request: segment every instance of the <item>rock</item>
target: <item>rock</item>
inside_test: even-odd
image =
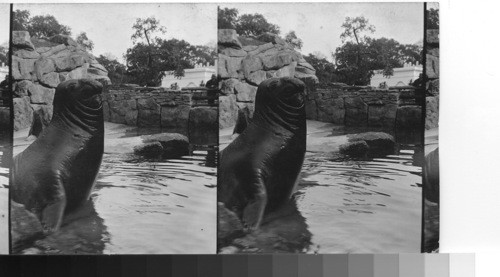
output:
[[[428,81],[427,86],[427,93],[431,95],[435,96],[439,95],[439,79],[435,79],[435,80]]]
[[[236,238],[245,235],[244,231],[243,226],[241,222],[235,213],[227,209],[223,203],[219,202],[217,204],[217,213],[218,217],[217,234],[218,244],[226,244]]]
[[[33,111],[29,104],[29,97],[23,97],[19,98],[13,98],[14,121],[14,130],[17,131],[31,126],[33,115]]]
[[[266,33],[259,35],[257,38],[259,41],[268,42],[275,44],[285,45],[286,44],[284,40],[278,35],[270,33]]]
[[[437,96],[435,97],[426,97],[426,109],[425,126],[426,130],[435,128],[439,126],[439,97]]]
[[[138,99],[137,102],[138,111],[137,126],[140,127],[154,127],[161,126],[161,107],[156,102],[153,98],[148,98],[146,99]]]
[[[53,60],[49,58],[43,58],[36,61],[34,67],[35,73],[38,79],[41,80],[44,74],[50,73],[55,71],[55,65]]]
[[[43,237],[43,229],[41,224],[37,217],[32,213],[25,209],[24,205],[11,201],[10,211],[11,225],[11,237],[12,247],[14,251],[19,249],[24,246],[28,245],[35,240]]]
[[[38,59],[40,56],[41,55],[37,52],[33,50],[28,50],[23,49],[15,51],[15,56],[16,56],[23,59]]]
[[[440,189],[439,162],[439,148],[435,149],[425,156],[425,162],[423,170],[424,170],[424,180],[423,184],[425,188],[424,193],[424,198],[429,201],[435,203],[439,203],[440,195]]]
[[[31,41],[29,33],[26,31],[13,31],[12,34],[12,43],[13,47],[19,49],[33,50],[36,48],[35,47]]]
[[[31,59],[21,59],[13,55],[12,60],[12,77],[16,80],[33,80],[35,60]]]
[[[217,107],[195,107],[190,110],[189,117],[189,131],[190,143],[198,145],[218,145],[218,129],[218,111]]]
[[[257,46],[262,45],[267,43],[268,42],[261,41],[257,39],[252,37],[248,37],[240,36],[239,39],[243,47],[248,46]]]
[[[256,48],[248,52],[248,55],[257,55],[261,53],[266,52],[266,51],[274,48],[274,45],[271,43],[267,43],[257,46],[251,46]],[[248,47],[250,46],[245,46]]]
[[[29,135],[30,136],[34,135],[32,136],[38,137],[41,132],[48,126],[51,120],[52,110],[52,109],[48,108],[52,106],[43,105],[37,105],[34,109],[33,116],[33,120],[30,128]]]
[[[232,95],[224,96],[223,95],[219,96],[219,128],[222,129],[232,126],[236,124],[237,115],[238,111],[238,107],[236,103],[236,97],[233,93]]]
[[[161,126],[163,129],[170,130],[184,134],[188,135],[188,126],[190,117],[190,113],[191,107],[186,105],[182,105],[180,106],[169,107],[167,106],[162,106],[161,113]]]
[[[245,57],[242,61],[242,65],[241,65],[243,70],[244,76],[248,78],[250,75],[252,73],[263,69],[263,64],[261,58],[258,56],[253,56],[252,55]]]
[[[366,142],[369,147],[369,156],[384,156],[389,154],[393,154],[396,146],[394,137],[389,134],[382,132],[367,132],[365,133],[361,133],[352,135],[348,135],[348,142],[357,142],[362,141]]]
[[[159,142],[163,148],[162,157],[165,158],[177,158],[182,156],[189,155],[189,141],[187,137],[181,134],[173,133],[159,133],[161,134],[148,135],[143,138],[144,143]]]
[[[63,44],[69,46],[78,46],[78,45],[70,36],[64,35],[56,35],[49,38],[48,37],[48,41],[59,44]]]
[[[238,36],[235,30],[231,29],[218,29],[218,44],[220,44],[224,46],[233,48],[237,49],[241,49],[242,45],[238,38]]]
[[[403,129],[417,129],[421,127],[422,121],[422,107],[415,105],[410,105],[408,106],[404,106],[398,107],[396,118],[396,128]]]
[[[72,55],[70,56],[69,54],[60,57],[56,57],[54,60],[55,67],[57,72],[68,71],[70,71],[78,67],[82,67],[85,62],[85,58],[83,56],[79,55]]]
[[[368,105],[359,97],[349,97],[344,99],[345,113],[345,126],[367,126]]]
[[[426,31],[426,39],[429,44],[438,44],[439,42],[439,30],[437,29],[430,29]]]
[[[243,57],[247,56],[247,52],[243,50],[239,49],[229,48],[225,48],[220,51],[221,54],[231,57]]]
[[[149,142],[142,144],[144,145],[139,145],[134,147],[134,152],[136,155],[140,155],[145,157],[146,158],[157,158],[161,157],[164,149],[163,148],[162,144],[158,141],[152,141],[154,142]]]
[[[280,54],[269,56],[263,56],[262,58],[262,62],[265,70],[276,70],[288,65],[293,62],[292,54],[288,53],[280,53]]]
[[[233,130],[233,134],[241,134],[246,129],[248,125],[250,120],[248,112],[242,109],[238,109],[238,115],[236,123]]]
[[[245,83],[240,82],[235,85],[234,90],[236,94],[236,97],[237,101],[242,102],[254,102],[257,90],[257,86],[252,86],[246,83]]]
[[[314,75],[316,74],[316,70],[310,64],[306,62],[300,62],[297,64],[296,71],[306,74],[310,75]]]
[[[226,60],[226,67],[227,73],[230,78],[237,78],[239,77],[242,66],[242,62],[243,58],[242,58],[231,57]]]
[[[29,96],[29,91],[28,93],[29,88],[33,86],[33,84],[31,81],[27,80],[22,80],[13,84],[14,88],[13,86],[14,94],[14,95],[18,97]]]
[[[231,78],[232,79],[223,80],[221,83],[221,94],[224,95],[230,95],[235,93],[234,89],[235,87],[239,82],[238,80]]]
[[[89,74],[91,71],[87,71],[89,70],[89,64],[85,63],[80,67],[78,67],[72,70],[68,73],[68,78],[71,79],[80,79],[87,78]],[[105,74],[104,76],[106,76]]]
[[[368,153],[369,147],[366,141],[360,140],[362,141],[356,141],[341,145],[339,148],[339,152],[344,155],[347,155],[354,158],[361,158],[366,157]]]
[[[267,71],[260,70],[249,74],[250,75],[246,77],[247,82],[252,85],[258,86],[261,82],[267,79],[268,79],[266,72]]]
[[[52,72],[45,74],[40,78],[39,79],[40,83],[41,83],[52,88],[57,88],[61,81],[59,77],[59,74],[55,72]]]
[[[426,57],[426,73],[428,77],[429,78],[433,79],[434,78],[439,78],[439,57],[427,54]]]

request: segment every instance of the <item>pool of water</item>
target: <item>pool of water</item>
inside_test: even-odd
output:
[[[67,216],[60,231],[36,242],[28,253],[75,254],[127,254],[214,253],[216,246],[216,169],[213,159],[216,155],[214,147],[191,145],[193,150],[191,154],[178,159],[146,160],[129,153],[117,153],[106,149],[96,184],[88,204],[77,212]],[[123,137],[132,137],[128,131]]]
[[[394,134],[398,147],[394,154],[367,160],[352,160],[340,159],[334,153],[334,149],[347,141],[346,134],[359,133],[374,130],[362,129],[351,129],[315,122],[308,122],[307,150],[298,187],[290,203],[284,210],[268,216],[261,228],[257,233],[235,241],[234,246],[247,248],[243,252],[297,252],[320,253],[399,253],[420,252],[421,241],[422,191],[422,172],[420,164],[422,153],[422,147],[419,134],[406,133]],[[220,140],[227,140],[227,135]]]

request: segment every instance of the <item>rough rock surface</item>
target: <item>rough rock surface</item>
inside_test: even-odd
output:
[[[222,92],[219,98],[219,128],[223,129],[235,125],[238,117],[238,110],[243,111],[248,119],[253,116],[253,104],[257,88],[262,81],[274,77],[282,77],[286,76],[293,77],[312,83],[318,83],[314,68],[306,62],[300,53],[296,51],[279,36],[272,34],[263,34],[257,37],[250,37],[238,36],[235,30],[221,28],[218,32],[218,50],[219,54],[218,71],[222,79]]]
[[[32,213],[25,209],[24,205],[11,201],[11,218],[16,219],[11,221],[11,232],[12,246],[13,250],[21,248],[39,238],[43,237],[43,231],[42,226],[40,222],[36,216]]]
[[[100,65],[92,54],[88,53],[69,36],[57,35],[45,40],[30,38],[29,32],[23,31],[14,31],[12,43],[13,50],[12,65],[12,76],[15,81],[13,85],[14,95],[14,130],[18,130],[32,126],[33,116],[33,110],[38,109],[37,105],[42,105],[48,107],[43,110],[49,113],[48,117],[51,117],[52,110],[51,108],[56,86],[61,82],[71,79],[89,78],[98,80],[104,84],[110,84],[106,69]]]
[[[164,158],[177,158],[189,154],[189,141],[187,137],[181,134],[173,133],[162,133],[158,134],[144,136],[143,139],[145,145],[150,145],[150,147],[156,149],[160,149],[156,143],[160,143],[162,150],[161,156]]]
[[[389,134],[382,132],[368,132],[362,133],[352,135],[348,135],[348,140],[350,143],[363,141],[368,145],[369,149],[369,156],[381,156],[389,154],[393,154],[396,146],[395,140],[393,136]]]
[[[426,58],[427,81],[426,86],[427,90],[426,103],[426,110],[425,127],[427,130],[435,128],[439,126],[439,57],[439,30],[435,29],[430,29],[432,30],[427,30],[426,39],[428,43],[428,52]]]

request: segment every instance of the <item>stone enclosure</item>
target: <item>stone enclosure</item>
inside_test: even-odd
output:
[[[198,131],[202,132],[207,131],[217,132],[217,107],[202,106],[196,107],[194,105],[193,94],[187,91],[177,90],[172,90],[160,87],[116,86],[110,86],[103,92],[103,105],[105,121],[147,128],[158,128],[170,132],[176,132],[186,135]]]
[[[264,34],[257,37],[247,37],[239,36],[234,29],[219,29],[218,34],[218,73],[222,79],[221,94],[219,98],[219,125],[221,129],[235,125],[239,112],[243,113],[248,117],[252,117],[254,109],[254,100],[258,85],[266,79],[274,77],[295,77],[312,84],[317,83],[318,79],[315,75],[315,69],[305,60],[301,54],[277,35],[269,34]]]
[[[254,101],[258,85],[264,80],[269,78],[286,76],[298,78],[306,83],[307,90],[306,111],[308,119],[348,126],[360,126],[390,128],[415,128],[422,124],[422,106],[416,91],[410,87],[390,90],[386,89],[377,89],[370,87],[353,87],[342,84],[322,84],[319,88],[315,69],[295,50],[278,36],[271,34],[265,34],[255,38],[238,36],[234,30],[223,29],[218,32],[218,49],[219,55],[218,72],[223,80],[219,100],[219,129],[235,126],[239,113],[251,119],[254,109]]]
[[[426,98],[426,120],[425,125],[426,129],[430,129],[438,127],[439,115],[439,30],[435,29],[427,30],[426,38],[427,42],[426,67],[426,73],[427,77],[426,88],[427,93]]]
[[[30,127],[35,119],[45,123],[50,122],[52,115],[52,103],[57,85],[62,82],[71,79],[91,78],[98,80],[104,84],[110,84],[106,69],[100,65],[92,54],[88,53],[69,36],[57,35],[45,40],[33,38],[25,31],[13,31],[12,36],[13,55],[12,60],[12,76],[14,80],[13,88],[14,130],[18,130]]]
[[[418,100],[418,92],[412,88],[400,89],[386,89],[382,90],[369,87],[354,87],[343,85],[337,85],[333,84],[326,87],[313,89],[309,89],[306,102],[306,115],[308,119],[348,126],[363,127],[398,128],[402,129],[409,128],[418,128],[422,123],[422,107]]]

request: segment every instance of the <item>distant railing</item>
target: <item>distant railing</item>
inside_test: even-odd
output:
[[[219,103],[218,102],[218,98],[220,91],[218,88],[196,87],[188,87],[180,89],[183,91],[187,91],[191,93],[192,97],[192,105],[193,107],[202,106],[213,106],[217,107]]]

